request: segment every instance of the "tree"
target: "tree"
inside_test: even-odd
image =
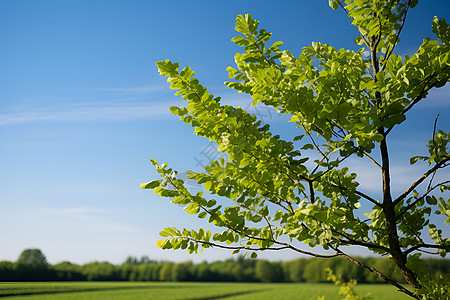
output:
[[[47,261],[45,256],[40,249],[25,249],[20,255],[17,261],[17,263],[22,264],[36,266],[42,266],[46,267],[47,265]]]
[[[261,281],[264,282],[279,282],[284,281],[283,272],[280,264],[278,263],[273,263],[266,260],[259,260],[256,262],[255,269],[255,277]]]
[[[52,278],[52,273],[50,269],[45,256],[40,249],[25,249],[20,255],[17,261],[16,266],[16,271],[18,279],[24,281],[33,281],[48,280]]]
[[[418,0],[329,0],[331,8],[345,11],[358,33],[354,43],[363,46],[357,51],[336,49],[328,44],[313,42],[311,46],[304,47],[298,56],[280,48],[282,41],[268,45],[271,34],[263,29],[258,29],[259,23],[249,15],[237,15],[235,28],[241,35],[232,40],[245,51],[235,55],[236,68],[227,68],[232,81],[226,83],[227,87],[252,96],[254,106],[260,102],[289,117],[298,128],[298,135],[292,140],[284,140],[270,131],[270,126],[241,108],[224,105],[194,78],[194,73],[189,66],[179,72],[179,64],[167,60],[156,63],[160,72],[187,103],[186,107],[170,107],[171,112],[194,128],[194,133],[216,142],[219,151],[227,155],[205,167],[203,172],[187,171],[187,178],[195,180],[216,199],[211,199],[201,192],[194,194],[187,189],[175,170],[151,160],[162,178],[141,184],[143,189],[153,189],[159,196],[172,198],[171,203],[185,206],[186,212],[204,218],[221,230],[213,234],[202,228],[195,230],[166,228],[159,234],[166,239],[157,242],[162,249],[185,249],[191,253],[203,248],[218,247],[238,251],[246,251],[256,258],[256,251],[286,249],[317,257],[341,256],[374,274],[413,298],[420,299],[419,292],[432,281],[423,281],[415,270],[422,251],[433,251],[444,257],[450,248],[449,238],[443,238],[439,215],[443,215],[446,223],[450,220],[450,202],[448,198],[449,180],[436,182],[435,174],[449,165],[449,133],[437,129],[437,123],[427,146],[428,154],[410,158],[411,165],[421,161],[428,165],[428,170],[399,195],[392,193],[388,141],[391,133],[404,122],[409,111],[425,98],[431,89],[444,86],[449,80],[450,29],[445,19],[432,19],[432,28],[438,39],[425,38],[415,55],[402,57],[395,52],[408,10],[416,6]],[[347,254],[345,246],[364,247],[377,254],[391,257],[411,289],[406,288],[376,269]],[[382,180],[379,194],[370,195],[359,188],[357,169],[349,169],[351,159],[366,159],[379,173]],[[304,249],[302,243],[328,250],[328,255]]]

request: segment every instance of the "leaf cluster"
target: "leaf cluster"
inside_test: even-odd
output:
[[[357,51],[334,48],[328,44],[315,42],[303,48],[298,56],[280,48],[282,42],[270,43],[271,33],[259,28],[259,23],[248,14],[237,16],[235,30],[241,34],[231,40],[244,50],[234,56],[236,66],[227,68],[230,82],[225,83],[229,88],[251,96],[254,104],[262,103],[289,117],[300,133],[291,141],[284,140],[254,115],[241,108],[225,105],[198,82],[190,66],[180,70],[179,64],[168,60],[156,62],[160,75],[166,76],[171,88],[187,102],[186,106],[170,107],[171,112],[194,128],[194,133],[215,142],[225,157],[211,162],[202,172],[189,171],[187,177],[196,181],[207,191],[208,200],[202,191],[192,195],[174,170],[151,160],[162,178],[140,185],[145,189],[153,189],[159,196],[171,198],[174,204],[182,205],[187,212],[207,221],[221,230],[215,233],[202,229],[196,230],[167,228],[160,233],[165,239],[157,243],[162,249],[185,249],[192,253],[204,248],[217,247],[233,250],[234,254],[242,250],[256,255],[255,251],[288,249],[315,256],[343,256],[387,281],[393,283],[377,271],[361,264],[343,252],[343,246],[363,246],[381,255],[391,255],[406,275],[414,266],[419,251],[433,249],[443,256],[450,250],[449,239],[442,237],[442,230],[430,222],[430,215],[441,214],[450,218],[450,200],[435,196],[435,192],[448,193],[450,181],[434,183],[434,174],[449,165],[449,133],[436,129],[427,147],[429,154],[411,158],[411,165],[420,160],[428,162],[429,169],[406,190],[395,198],[391,195],[387,146],[387,137],[394,128],[405,121],[409,110],[426,97],[430,89],[444,86],[450,79],[450,28],[444,19],[434,18],[432,26],[438,40],[425,39],[415,54],[403,57],[394,53],[408,10],[416,5],[418,1],[348,0],[329,0],[333,9],[341,8],[348,14],[359,35],[354,42],[365,47]],[[345,163],[351,157],[368,159],[383,177],[382,195],[370,196],[360,190],[357,176]],[[304,250],[300,244],[323,247],[330,254],[322,255]],[[433,244],[425,243],[423,228],[428,227]],[[378,161],[371,156],[376,149],[380,150],[382,161]],[[409,256],[411,265],[405,266]],[[425,180],[430,183],[423,189]]]

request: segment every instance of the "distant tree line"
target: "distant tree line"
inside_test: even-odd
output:
[[[325,269],[330,268],[337,274],[341,275],[344,280],[355,279],[360,283],[380,283],[380,279],[350,263],[344,258],[321,259],[313,258],[303,258],[286,262],[273,262],[265,260],[246,259],[242,257],[221,261],[196,263],[188,262],[176,263],[164,261],[160,262],[152,260],[145,256],[139,259],[135,257],[128,257],[125,262],[119,265],[115,265],[108,262],[95,262],[79,265],[68,262],[63,262],[53,265],[48,264],[44,255],[39,249],[28,249],[23,251],[19,258],[16,262],[0,261],[0,281],[190,281],[213,282],[327,282]],[[424,260],[419,272],[428,274],[432,278],[437,279],[440,274],[450,274],[450,260],[429,258]],[[382,258],[366,257],[359,260],[365,263],[369,263],[376,266],[376,269],[382,271],[394,280],[401,281],[403,277],[388,258]]]

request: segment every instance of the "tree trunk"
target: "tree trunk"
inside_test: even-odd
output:
[[[383,209],[386,219],[386,223],[390,253],[394,261],[399,268],[402,275],[408,284],[415,289],[420,289],[421,287],[416,274],[406,266],[407,256],[402,251],[400,246],[396,223],[395,212],[395,207],[393,203],[390,188],[389,159],[386,138],[384,138],[380,143],[380,148],[382,160],[382,170],[383,192]],[[380,133],[384,134],[384,129],[382,129]]]

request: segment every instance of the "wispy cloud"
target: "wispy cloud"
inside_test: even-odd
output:
[[[51,208],[45,209],[46,213],[52,216],[57,217],[63,218],[64,222],[76,222],[78,227],[82,227],[89,231],[118,232],[125,232],[129,233],[142,231],[138,228],[134,227],[108,220],[108,216],[112,214],[112,212],[104,209],[100,209],[93,207],[69,207],[67,208]]]
[[[158,85],[144,85],[144,86],[122,87],[115,87],[97,88],[93,89],[95,90],[103,92],[117,93],[130,94],[148,94],[157,92],[162,91],[166,91],[169,89],[168,86]]]
[[[6,113],[0,114],[0,125],[8,125],[39,122],[45,121],[62,122],[97,122],[120,121],[148,118],[154,117],[169,116],[170,112],[168,108],[168,103],[108,103],[101,102],[97,103],[90,103],[62,105],[51,107],[43,107],[25,111]]]
[[[92,207],[71,207],[69,208],[50,208],[46,210],[50,213],[50,214],[68,218],[91,218],[95,216],[108,213],[108,211],[103,209],[100,209]]]

